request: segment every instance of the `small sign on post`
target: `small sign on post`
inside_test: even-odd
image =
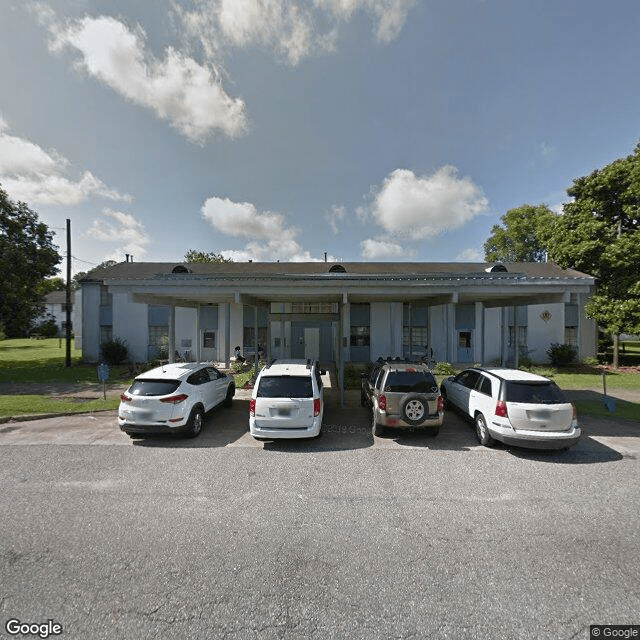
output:
[[[103,397],[106,401],[106,382],[109,378],[109,368],[107,364],[101,363],[97,368],[98,379],[103,383]]]

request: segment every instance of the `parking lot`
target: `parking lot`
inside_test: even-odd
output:
[[[596,462],[638,456],[640,452],[640,427],[637,423],[621,420],[581,416],[580,423],[584,434],[579,444],[566,452],[542,453],[498,444],[490,450],[479,445],[472,426],[454,411],[447,411],[444,424],[438,436],[433,437],[419,430],[388,429],[383,437],[373,437],[370,426],[370,413],[359,405],[359,391],[346,392],[346,407],[341,407],[333,390],[327,388],[322,436],[317,440],[257,442],[248,434],[248,419],[250,391],[238,390],[232,409],[217,409],[208,415],[203,433],[194,440],[175,439],[170,436],[161,436],[132,439],[117,428],[116,412],[75,415],[8,423],[0,426],[0,445],[21,444],[83,444],[186,448],[230,447],[251,447],[256,449],[318,452],[334,450],[365,449],[426,449],[434,451],[466,451],[494,455],[512,455],[563,461],[579,460]]]
[[[202,434],[192,441],[161,437],[131,439],[118,431],[114,412],[0,424],[0,623],[15,618],[27,623],[53,620],[62,626],[61,638],[131,638],[325,639],[452,638],[494,639],[589,638],[589,624],[638,624],[640,571],[639,471],[640,433],[637,423],[585,418],[583,440],[568,452],[545,453],[502,446],[480,448],[470,425],[450,411],[438,436],[390,430],[383,438],[372,437],[367,411],[359,406],[359,394],[349,392],[345,408],[328,394],[322,437],[313,441],[257,442],[248,433],[248,392],[240,391],[232,408],[213,411]]]

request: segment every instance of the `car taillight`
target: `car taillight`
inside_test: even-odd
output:
[[[441,395],[438,397],[437,404],[437,410],[438,412],[442,412],[444,409],[444,400],[442,396]]]
[[[383,411],[387,410],[386,409],[387,400],[385,395],[381,395],[378,402],[379,410]]]
[[[177,395],[164,398],[159,401],[165,403],[177,404],[181,402],[182,402],[188,398],[188,395],[184,394],[179,394]]]
[[[255,416],[256,401],[257,400],[254,399],[250,400],[249,408],[249,412],[251,416]]]
[[[318,398],[314,398],[314,417],[316,417],[320,415],[321,408],[320,399]]]
[[[123,393],[124,394],[121,394],[120,398],[122,402],[131,402],[132,400],[132,398]]]
[[[506,418],[508,417],[507,406],[505,402],[501,400],[500,400],[496,402],[495,414],[496,416]]]
[[[571,404],[572,408],[572,420],[575,422],[577,422],[577,417],[578,419],[577,413],[577,409],[576,407],[573,403]]]

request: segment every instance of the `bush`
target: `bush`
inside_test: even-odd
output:
[[[447,362],[438,362],[433,370],[435,374],[447,376],[451,375],[455,375],[457,372],[455,368],[451,364]]]
[[[127,360],[128,354],[128,349],[125,341],[118,338],[114,338],[106,342],[101,345],[101,349],[104,361],[110,366],[121,364]]]
[[[552,343],[546,352],[553,366],[565,366],[570,364],[576,360],[577,354],[577,349],[572,345],[566,344]]]
[[[58,328],[55,319],[51,318],[39,324],[33,331],[33,333],[36,333],[43,337],[48,338],[54,338],[58,336]]]

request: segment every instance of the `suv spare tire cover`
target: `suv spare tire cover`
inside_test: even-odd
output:
[[[423,395],[415,393],[406,394],[401,400],[400,405],[400,410],[402,418],[406,423],[417,425],[425,421],[429,414],[429,409],[427,400]],[[418,403],[422,405],[422,413],[420,414]]]

